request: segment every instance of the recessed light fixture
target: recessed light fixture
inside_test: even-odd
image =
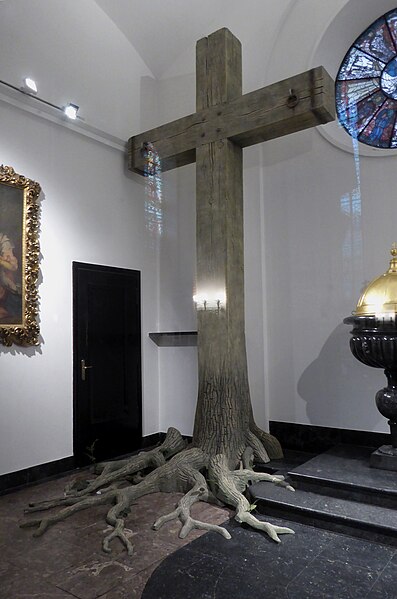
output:
[[[78,111],[79,110],[79,106],[72,103],[69,103],[66,107],[65,105],[64,111],[65,115],[72,120],[76,120]]]
[[[28,77],[26,77],[23,81],[23,91],[33,94],[37,94],[38,90],[36,82],[32,78]]]

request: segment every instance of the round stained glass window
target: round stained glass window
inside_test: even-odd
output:
[[[339,121],[351,136],[368,145],[380,148],[397,148],[397,8],[378,19],[361,34],[346,54],[337,75],[336,82],[336,107]]]

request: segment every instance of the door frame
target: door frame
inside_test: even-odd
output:
[[[73,454],[76,466],[77,462],[76,447],[78,446],[77,435],[77,417],[78,383],[81,367],[79,360],[79,352],[78,341],[79,337],[78,324],[78,302],[77,300],[79,293],[78,275],[80,270],[97,271],[116,274],[127,274],[134,272],[139,274],[139,289],[138,308],[139,316],[140,358],[139,379],[138,383],[141,393],[139,405],[140,433],[140,441],[142,441],[143,431],[143,420],[142,422],[143,408],[142,404],[143,398],[142,375],[142,334],[141,327],[142,323],[141,306],[141,271],[105,265],[101,265],[76,261],[72,261],[72,337],[73,357],[72,361],[73,377]]]

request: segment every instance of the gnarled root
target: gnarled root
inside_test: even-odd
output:
[[[293,533],[291,529],[277,526],[259,520],[251,514],[252,508],[243,493],[250,482],[267,481],[292,489],[285,481],[283,477],[254,471],[252,467],[254,455],[263,461],[267,454],[259,438],[251,432],[247,434],[246,447],[241,450],[241,465],[239,470],[229,470],[228,456],[220,454],[210,459],[207,453],[198,447],[191,447],[180,451],[186,446],[179,432],[170,428],[163,444],[155,449],[120,462],[111,462],[104,464],[100,475],[85,488],[61,498],[31,505],[26,511],[30,512],[49,509],[53,507],[61,507],[58,513],[26,522],[21,527],[38,527],[33,536],[40,536],[52,525],[67,518],[77,512],[95,505],[112,504],[106,516],[106,522],[114,528],[103,540],[103,549],[107,554],[111,551],[110,542],[117,537],[125,546],[130,556],[133,552],[133,547],[125,530],[125,519],[132,505],[138,498],[156,492],[168,492],[175,491],[185,493],[174,511],[159,518],[154,524],[154,529],[158,529],[166,522],[178,518],[182,524],[179,537],[184,538],[194,529],[214,531],[228,539],[231,535],[225,528],[194,519],[191,515],[191,507],[198,501],[217,503],[223,502],[236,508],[236,520],[265,532],[276,542],[280,541],[278,534]],[[145,476],[132,485],[129,481],[134,474],[145,469]],[[156,468],[146,474],[149,466]]]
[[[260,458],[257,458],[264,462],[269,461],[269,459],[281,459],[283,456],[283,451],[280,442],[274,436],[269,433],[264,431],[257,426],[255,422],[251,413],[250,423],[249,425],[250,431],[259,441],[264,448],[268,457],[267,461]]]
[[[95,505],[114,503],[108,512],[105,520],[115,529],[103,539],[103,550],[109,554],[110,550],[109,542],[117,537],[125,545],[129,554],[133,553],[133,547],[124,531],[124,519],[130,507],[135,500],[145,495],[161,491],[186,491],[192,483],[192,473],[197,472],[207,466],[207,458],[199,448],[190,448],[176,455],[169,461],[148,474],[139,484],[120,489],[113,489],[101,494],[88,497],[69,497],[63,498],[63,505],[67,505],[57,513],[46,518],[31,520],[21,524],[21,528],[38,527],[33,536],[40,536],[52,525],[67,518],[77,512]],[[49,508],[47,503],[42,509]]]
[[[98,477],[91,481],[81,490],[76,490],[70,485],[64,489],[67,497],[57,498],[53,500],[31,503],[25,513],[49,509],[57,506],[70,505],[69,497],[78,498],[89,496],[93,493],[105,487],[101,492],[102,493],[117,486],[136,473],[147,468],[157,468],[165,464],[166,460],[170,458],[185,448],[186,443],[177,429],[170,427],[167,432],[164,442],[159,446],[149,451],[140,453],[128,459],[104,463],[97,466],[101,473]]]
[[[177,429],[170,427],[167,432],[164,442],[158,447],[146,452],[142,452],[134,456],[127,460],[108,462],[104,464],[101,474],[84,489],[75,494],[79,496],[88,495],[99,489],[112,483],[116,480],[125,479],[141,470],[151,467],[157,468],[165,464],[166,460],[170,458],[185,448],[186,443]]]
[[[283,456],[283,452],[279,441],[271,434],[262,430],[255,423],[252,414],[251,415],[249,429],[246,435],[246,442],[248,446],[252,448],[254,457],[258,462],[267,463],[272,459],[281,459]]]
[[[105,494],[92,497],[82,498],[65,498],[65,501],[68,505],[61,510],[56,514],[45,518],[30,520],[22,523],[19,527],[23,528],[38,527],[37,531],[32,535],[36,537],[40,536],[52,525],[67,518],[77,512],[91,507],[97,505],[108,503],[114,500],[117,493],[116,491],[111,491]],[[42,509],[48,509],[47,506]],[[36,512],[39,508],[37,506]]]
[[[258,462],[266,463],[270,461],[270,458],[264,446],[260,440],[253,433],[249,431],[246,438],[248,446],[252,448],[254,457]]]
[[[153,530],[159,530],[165,523],[178,518],[182,522],[182,527],[179,534],[179,538],[185,538],[193,529],[197,529],[211,531],[219,533],[227,539],[231,538],[230,533],[225,528],[212,524],[203,522],[192,518],[190,512],[192,505],[198,501],[209,501],[211,494],[204,476],[196,470],[189,469],[186,474],[194,481],[194,486],[182,498],[179,502],[175,510],[168,514],[161,516],[153,525]]]
[[[109,510],[106,519],[107,523],[115,528],[110,534],[106,536],[103,542],[103,550],[108,553],[111,551],[109,544],[113,538],[117,537],[123,542],[127,549],[129,555],[133,554],[133,547],[128,538],[124,532],[124,515],[134,501],[140,497],[152,493],[160,491],[176,491],[185,490],[192,476],[192,472],[197,471],[205,467],[207,461],[202,451],[196,448],[192,448],[184,451],[174,456],[170,461],[148,474],[142,482],[138,484],[119,491],[116,496],[116,505]]]
[[[106,518],[107,523],[113,526],[114,530],[103,539],[103,551],[110,554],[111,550],[109,544],[112,539],[117,538],[125,545],[129,556],[133,554],[133,546],[124,531],[124,525],[125,527],[124,518],[125,514],[128,513],[132,500],[132,498],[125,492],[120,491],[116,496],[117,503],[109,511]]]
[[[250,503],[242,493],[245,489],[249,481],[257,482],[260,481],[268,481],[285,487],[290,490],[294,489],[284,481],[284,477],[265,473],[259,473],[246,469],[233,471],[229,470],[225,456],[221,454],[211,459],[208,467],[209,475],[215,483],[217,496],[226,503],[236,508],[236,513],[235,518],[237,522],[245,523],[256,529],[264,531],[276,542],[281,542],[278,535],[283,534],[293,534],[294,530],[284,527],[277,526],[267,522],[260,521],[252,515]]]

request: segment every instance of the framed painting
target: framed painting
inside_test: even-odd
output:
[[[41,189],[38,183],[16,173],[12,167],[0,165],[0,343],[9,347],[13,343],[24,346],[39,345],[38,307],[39,242],[39,207],[38,200]]]

